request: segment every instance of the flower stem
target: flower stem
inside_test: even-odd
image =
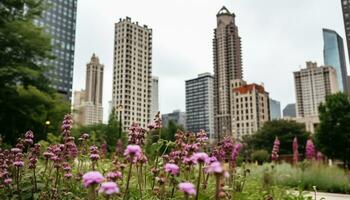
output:
[[[218,200],[219,200],[220,185],[220,175],[215,175],[216,177],[216,186],[215,199]]]
[[[198,200],[199,198],[199,192],[200,182],[202,171],[202,165],[203,164],[199,163],[199,167],[198,178],[197,182],[196,195],[195,199]]]
[[[127,180],[126,187],[123,199],[126,199],[128,196],[129,184],[131,176],[132,165],[132,161],[131,160],[129,167],[128,175]]]

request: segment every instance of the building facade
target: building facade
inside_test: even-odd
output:
[[[275,100],[270,98],[269,100],[270,108],[270,119],[273,120],[281,119],[281,106],[279,101]]]
[[[172,121],[177,124],[180,125],[182,125],[186,130],[186,112],[182,112],[179,110],[175,110],[171,113],[166,114],[162,114],[162,123],[164,127],[168,126],[169,122]]]
[[[104,65],[101,64],[98,57],[94,53],[90,61],[86,66],[86,79],[85,90],[80,91],[74,93],[74,105],[75,115],[77,115],[76,120],[77,124],[85,125],[89,125],[103,122],[103,109],[102,105],[103,89],[103,83]]]
[[[159,112],[159,78],[154,76],[152,78],[152,98],[151,109],[151,113],[150,120],[153,120],[158,112]]]
[[[214,120],[216,138],[219,140],[225,135],[232,135],[231,121],[230,88],[230,81],[236,79],[243,79],[242,68],[241,43],[241,39],[238,33],[238,28],[235,23],[235,14],[230,12],[225,6],[217,14],[217,26],[214,31],[213,48],[214,76]]]
[[[202,73],[204,74],[199,74],[197,78],[191,79],[185,81],[186,93],[186,122],[187,130],[197,133],[202,129],[206,131],[210,140],[214,139],[214,106],[213,97],[214,93],[213,88],[213,76],[209,73]]]
[[[339,35],[338,33],[332,30],[327,29],[323,29],[324,49],[324,64],[327,65],[332,66],[336,71],[336,72],[338,83],[339,90],[342,92],[348,92],[347,70],[345,57],[343,40]]]
[[[295,89],[296,97],[296,113],[297,121],[301,122],[305,122],[308,131],[313,132],[319,122],[318,115],[318,107],[321,103],[325,101],[327,95],[335,93],[339,91],[336,70],[330,66],[324,66],[318,67],[316,63],[310,62],[306,62],[306,69],[301,69],[300,71],[294,72]]]
[[[294,103],[290,104],[287,104],[285,108],[283,110],[283,118],[295,118],[296,116],[296,107]]]
[[[236,139],[241,139],[245,135],[254,134],[265,122],[270,120],[269,94],[265,90],[262,85],[254,84],[246,84],[246,82],[238,79],[238,80],[231,81],[231,106],[232,122],[233,134]]]
[[[44,28],[45,32],[49,34],[52,38],[51,42],[52,46],[52,52],[56,59],[51,60],[47,60],[44,64],[51,67],[48,71],[46,75],[50,79],[51,83],[51,87],[55,89],[66,97],[70,101],[72,94],[73,69],[74,63],[75,41],[76,23],[77,0],[46,0],[48,7],[42,14],[42,18],[35,20],[35,23],[39,26]]]
[[[145,25],[143,26],[139,25],[138,22],[132,22],[130,17],[126,17],[125,19],[121,19],[115,25],[114,61],[113,80],[112,102],[114,107],[118,113],[117,116],[121,116],[122,123],[124,131],[128,130],[129,126],[134,122],[139,123],[141,127],[146,127],[150,120],[151,109],[152,76],[152,30]]]

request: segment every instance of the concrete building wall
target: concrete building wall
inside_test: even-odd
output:
[[[122,109],[117,112],[123,113],[121,114],[124,131],[128,130],[130,125],[135,122],[139,123],[141,127],[146,127],[150,120],[151,110],[152,74],[152,30],[145,25],[143,26],[139,25],[138,22],[132,22],[130,17],[126,17],[115,24],[114,62],[112,101],[115,108],[121,107]]]
[[[230,12],[224,7],[217,13],[217,26],[214,32],[213,47],[214,69],[214,105],[215,133],[219,141],[224,135],[231,135],[232,133],[231,123],[230,86],[230,81],[236,79],[243,79],[242,67],[241,44],[241,39],[238,33],[238,28],[235,24],[235,14]]]
[[[232,86],[237,85],[239,86],[232,88],[231,99],[231,109],[233,134],[235,138],[240,139],[245,135],[253,134],[267,121],[269,121],[270,117],[269,94],[267,93],[262,85],[254,84],[247,84],[241,80],[236,80],[231,82]]]
[[[205,130],[208,135],[209,139],[214,140],[214,107],[213,109],[214,104],[213,99],[213,76],[209,73],[202,73],[204,74],[199,74],[197,78],[192,79],[185,81],[186,93],[186,123],[188,131],[198,132],[202,129]]]
[[[159,78],[157,77],[152,77],[152,96],[151,109],[151,113],[150,120],[153,120],[158,112],[159,112]]]

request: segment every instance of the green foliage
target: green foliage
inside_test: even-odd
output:
[[[268,161],[269,160],[269,156],[270,154],[265,150],[256,150],[258,151],[254,151],[251,155],[251,160],[254,162],[259,162],[257,163],[261,164]]]
[[[19,136],[29,129],[32,129],[36,134],[38,139],[45,139],[47,131],[58,132],[60,128],[59,124],[63,114],[69,112],[69,104],[53,90],[49,86],[49,81],[44,75],[48,67],[41,64],[44,60],[52,58],[51,49],[50,38],[43,32],[42,28],[37,27],[33,22],[36,18],[40,17],[42,11],[45,6],[41,0],[33,0],[19,1],[6,0],[1,1],[0,12],[0,111],[0,133],[3,137],[5,143],[14,143]],[[45,120],[51,121],[50,126],[45,127]]]
[[[306,190],[313,191],[313,186],[316,186],[319,191],[339,193],[350,193],[350,180],[348,174],[344,170],[337,167],[336,166],[330,167],[320,164],[316,164],[314,163],[304,169],[297,167],[293,167],[289,164],[283,163],[285,164],[275,165],[275,179],[276,183],[284,186],[296,188],[300,188]]]
[[[114,151],[116,146],[117,140],[119,139],[119,135],[121,135],[121,140],[125,141],[127,137],[126,133],[119,133],[120,131],[120,127],[119,129],[120,124],[119,122],[114,115],[113,111],[111,115],[109,118],[108,124],[102,124],[102,123],[84,126],[80,126],[76,127],[72,130],[72,134],[77,138],[81,136],[81,134],[85,133],[89,134],[91,138],[90,140],[95,144],[99,146],[103,143],[105,142],[107,143],[107,147],[109,151]]]
[[[338,94],[331,95],[326,98],[326,102],[319,106],[320,119],[320,123],[318,127],[317,131],[315,135],[315,140],[317,148],[323,153],[330,158],[343,160],[345,166],[350,168],[350,103],[349,96],[343,93],[336,93]]]
[[[276,137],[278,137],[281,143],[280,148],[280,154],[292,154],[292,145],[294,137],[298,137],[299,148],[299,152],[305,152],[305,147],[306,141],[310,134],[306,132],[304,124],[298,123],[294,121],[286,120],[272,120],[274,121],[265,122],[262,128],[258,130],[256,134],[249,136],[244,137],[243,140],[245,149],[245,153],[249,155],[256,150],[264,149],[268,152],[272,152],[273,143]]]

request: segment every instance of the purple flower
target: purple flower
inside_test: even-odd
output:
[[[114,182],[105,182],[101,184],[99,191],[99,193],[103,193],[107,195],[111,195],[117,193],[119,193],[119,189],[116,183]]]
[[[231,158],[233,162],[236,162],[238,156],[241,150],[242,146],[240,143],[236,143],[238,144],[235,144],[234,149],[232,153],[232,157]]]
[[[13,148],[12,147],[11,152],[15,154],[20,153],[23,151],[19,148]]]
[[[219,174],[223,173],[224,170],[223,169],[221,165],[221,163],[216,161],[216,162],[211,163],[206,169],[206,172],[211,174],[212,173]]]
[[[306,145],[306,158],[309,160],[311,160],[315,158],[316,150],[315,152],[315,147],[311,139],[308,139]]]
[[[73,177],[72,173],[65,173],[64,176],[66,179],[69,179]]]
[[[83,176],[83,183],[85,187],[89,187],[89,186],[94,184],[98,184],[102,182],[103,182],[104,178],[100,172],[96,171],[92,171],[85,173]]]
[[[178,166],[176,164],[168,163],[167,163],[164,168],[166,172],[167,172],[175,176],[179,174],[180,171]]]
[[[191,159],[194,163],[198,164],[196,163],[209,163],[210,161],[209,157],[206,153],[202,152],[198,152],[200,153],[196,153],[192,155]]]
[[[8,178],[4,180],[4,182],[7,186],[8,185],[12,183],[12,179],[10,178]]]
[[[16,161],[14,161],[13,164],[14,166],[19,167],[23,167],[24,166],[24,162],[20,160]]]
[[[196,195],[196,192],[195,187],[192,183],[188,182],[182,182],[184,183],[180,183],[179,186],[180,191],[184,192],[187,195]]]
[[[134,156],[138,158],[139,157],[141,156],[142,151],[139,145],[128,145],[124,152],[124,156],[129,157],[134,157]]]
[[[96,161],[100,158],[99,154],[91,154],[90,157],[91,160]]]
[[[278,154],[279,152],[280,142],[278,138],[279,137],[276,137],[274,143],[271,156],[272,161],[276,161],[277,160],[279,156]]]
[[[115,181],[122,178],[122,173],[118,171],[116,172],[109,172],[107,175],[107,180],[111,181]]]

